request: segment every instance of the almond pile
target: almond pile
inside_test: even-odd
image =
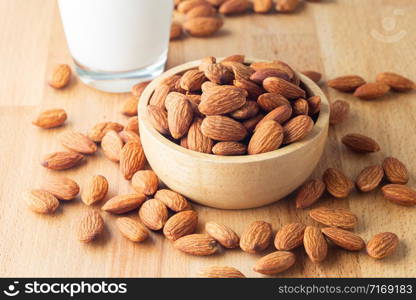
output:
[[[303,1],[299,0],[247,0],[175,0],[175,8],[178,13],[184,16],[185,20],[182,24],[176,20],[172,23],[170,35],[171,40],[180,38],[183,34],[183,31],[192,36],[199,37],[206,37],[215,34],[223,25],[223,20],[220,16],[240,15],[251,12],[261,14],[265,14],[274,12],[285,13],[291,13],[296,11],[301,5]],[[311,2],[318,2],[317,0],[313,1],[309,0]]]
[[[321,97],[308,95],[298,77],[291,67],[281,61],[255,62],[250,65],[244,64],[244,55],[234,55],[219,62],[213,57],[203,58],[198,69],[192,69],[165,79],[155,90],[148,104],[148,119],[157,131],[184,147],[197,152],[219,155],[259,154],[276,150],[281,147],[304,139],[312,129],[320,111]]]
[[[327,82],[329,87],[331,87],[342,92],[353,93],[357,97],[366,100],[372,100],[386,95],[389,91],[402,92],[408,92],[416,88],[415,83],[409,79],[396,73],[390,72],[384,72],[377,74],[376,81],[367,83],[363,78],[357,75],[350,75],[338,77]]]

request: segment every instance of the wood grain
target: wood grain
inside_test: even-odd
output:
[[[66,90],[58,91],[48,88],[45,78],[55,63],[71,62],[54,0],[0,0],[0,123],[1,162],[0,201],[0,276],[57,276],[188,277],[195,276],[201,267],[214,264],[234,266],[248,276],[259,276],[251,270],[259,256],[246,254],[239,250],[230,250],[212,257],[190,257],[173,249],[172,244],[156,232],[145,244],[134,244],[123,238],[116,228],[113,215],[105,214],[106,228],[104,236],[90,246],[77,243],[74,232],[77,220],[85,207],[79,199],[63,205],[55,216],[38,216],[27,210],[21,198],[21,190],[37,187],[47,174],[63,174],[74,179],[82,186],[88,177],[98,173],[106,176],[110,183],[109,197],[131,191],[130,184],[123,179],[116,164],[106,160],[101,152],[87,158],[87,162],[75,169],[62,172],[52,172],[40,167],[39,160],[43,154],[62,149],[56,137],[68,127],[86,132],[95,123],[110,120],[125,123],[127,119],[119,113],[120,107],[127,94],[108,94],[93,90],[75,79]],[[379,71],[395,71],[414,79],[416,73],[415,40],[416,24],[412,18],[416,13],[416,6],[413,0],[327,0],[320,3],[308,3],[295,14],[250,15],[226,18],[224,28],[216,37],[204,39],[186,38],[171,43],[168,68],[209,55],[222,56],[238,53],[253,57],[284,60],[299,70],[314,69],[322,72],[325,79],[347,74],[359,74],[371,82]],[[395,155],[408,165],[411,174],[410,185],[416,186],[415,149],[414,145],[416,117],[415,93],[405,94],[390,94],[382,99],[371,102],[361,101],[349,95],[339,93],[323,86],[331,101],[342,97],[351,103],[352,115],[348,121],[330,130],[329,140],[322,160],[314,174],[319,177],[327,167],[340,167],[353,179],[367,165],[380,163],[385,156]],[[381,261],[375,261],[363,253],[351,253],[331,247],[328,259],[320,264],[311,264],[301,248],[295,251],[298,261],[294,267],[280,275],[287,277],[352,277],[361,276],[416,277],[415,208],[400,207],[383,199],[380,190],[366,194],[355,192],[347,199],[334,199],[327,197],[315,206],[326,205],[349,208],[359,216],[359,225],[356,231],[366,240],[380,231],[392,231],[399,235],[400,243],[395,255]],[[287,223],[297,221],[316,225],[307,215],[309,210],[296,210],[290,197],[273,205],[253,210],[223,211],[195,205],[200,215],[199,231],[203,231],[203,223],[211,220],[228,225],[239,234],[253,220],[263,220],[271,222],[275,231]],[[376,154],[361,155],[350,152],[340,142],[340,138],[348,132],[359,132],[372,136],[380,143],[382,150]],[[69,118],[63,129],[41,130],[29,124],[38,111],[58,106],[67,110]],[[392,35],[402,30],[407,34],[395,43],[386,43],[373,38],[371,34],[373,29],[385,35]],[[390,32],[383,29],[382,22],[385,17],[395,17],[396,27]],[[402,15],[393,13],[402,8]]]

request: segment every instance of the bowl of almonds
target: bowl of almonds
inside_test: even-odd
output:
[[[239,209],[259,207],[277,201],[292,192],[308,178],[320,160],[327,138],[329,119],[329,107],[327,99],[319,87],[309,78],[295,71],[284,62],[248,59],[241,55],[234,55],[224,59],[209,57],[172,68],[150,83],[141,95],[139,106],[139,122],[141,140],[145,154],[151,167],[168,187],[203,205],[225,209]]]

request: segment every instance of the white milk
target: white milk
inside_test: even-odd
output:
[[[107,72],[111,73],[122,72],[130,72],[157,64],[165,60],[168,48],[170,28],[173,6],[173,0],[59,0],[59,6],[65,33],[70,51],[77,65],[82,69],[97,72]]]

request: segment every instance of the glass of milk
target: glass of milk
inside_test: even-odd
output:
[[[81,80],[87,84],[97,89],[110,92],[125,92],[130,90],[131,86],[139,82],[150,80],[163,72],[167,57],[173,4],[173,0],[59,0],[60,13],[69,49],[74,60],[77,73]]]

